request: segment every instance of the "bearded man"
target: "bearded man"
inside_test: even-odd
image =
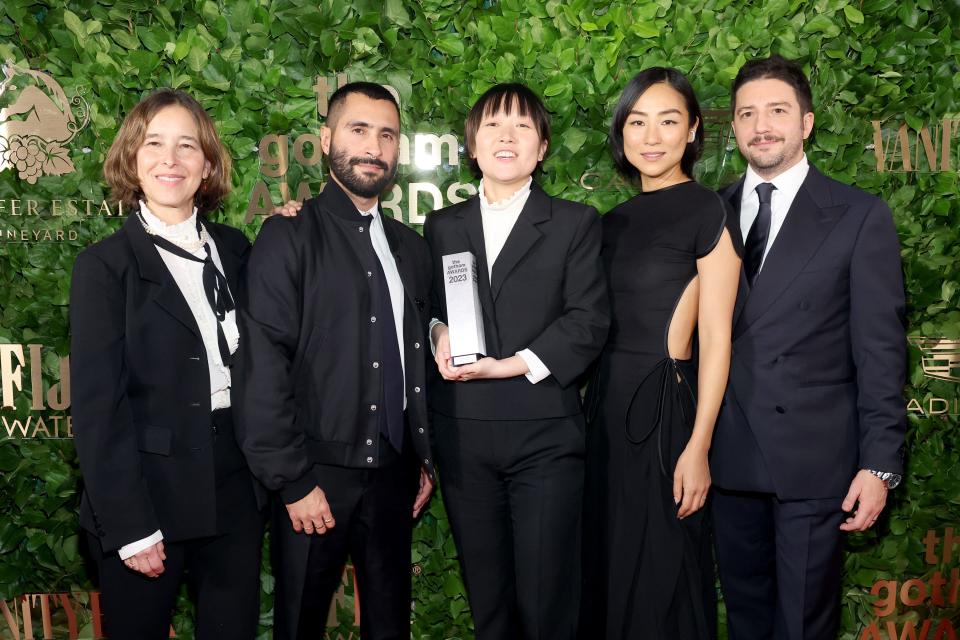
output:
[[[274,573],[276,580],[275,638],[323,638],[328,609],[349,555],[355,567],[364,639],[410,638],[410,552],[413,520],[425,505],[434,486],[424,389],[431,274],[431,259],[425,242],[417,233],[382,213],[378,196],[392,182],[398,163],[400,116],[396,99],[381,85],[359,82],[345,85],[330,98],[327,122],[321,131],[321,147],[328,160],[330,179],[320,196],[307,201],[297,217],[272,217],[264,223],[248,264],[246,299],[241,312],[242,343],[236,392],[242,447],[254,474],[275,499],[273,513]]]

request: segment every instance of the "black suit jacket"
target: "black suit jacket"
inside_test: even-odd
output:
[[[526,203],[488,277],[479,196],[428,215],[424,229],[434,263],[434,316],[446,322],[442,256],[470,250],[476,258],[488,356],[504,359],[527,347],[550,369],[550,377],[534,385],[523,376],[499,380],[475,380],[468,383],[443,381],[432,366],[431,409],[447,416],[474,419],[539,419],[573,415],[582,411],[577,380],[601,351],[610,322],[607,289],[599,255],[601,240],[600,218],[592,207],[547,196],[535,183]]]
[[[70,299],[72,412],[74,436],[85,488],[81,505],[81,526],[99,535],[104,551],[116,549],[161,529],[166,540],[175,541],[216,534],[216,509],[209,373],[205,348],[192,311],[137,216],[130,216],[119,231],[81,252],[74,266]],[[240,276],[250,244],[239,230],[205,221],[206,228],[216,244],[231,291],[238,295]]]
[[[906,419],[903,391],[906,366],[904,291],[898,239],[890,210],[882,200],[826,177],[812,165],[769,252],[752,291],[742,276],[734,317],[733,348],[728,388],[714,436],[711,457],[714,483],[726,489],[772,491],[783,499],[824,498],[845,495],[858,468],[901,472]],[[739,213],[743,180],[722,192]]]
[[[287,505],[307,495],[319,483],[312,470],[317,463],[358,468],[377,468],[381,459],[378,414],[381,391],[380,344],[380,327],[374,322],[378,281],[374,274],[378,262],[369,237],[370,216],[362,216],[343,190],[332,179],[319,196],[306,202],[298,217],[268,219],[257,237],[247,272],[247,301],[240,313],[241,343],[234,381],[238,428],[242,445],[254,475],[271,491],[278,491]],[[426,327],[429,321],[430,261],[426,243],[416,232],[380,212],[385,231],[405,290],[403,351],[409,434],[422,465],[432,472],[425,399]]]

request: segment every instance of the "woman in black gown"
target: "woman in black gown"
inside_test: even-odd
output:
[[[602,255],[609,282],[612,307],[612,327],[588,401],[594,420],[588,439],[587,486],[586,549],[587,580],[583,638],[699,639],[714,636],[713,573],[704,506],[710,484],[708,453],[713,429],[727,380],[731,345],[731,323],[740,270],[736,236],[726,230],[729,209],[716,193],[692,181],[693,165],[702,146],[702,118],[693,90],[682,74],[674,69],[651,68],[635,76],[624,90],[612,120],[610,142],[616,164],[628,177],[639,178],[643,192],[604,215]]]

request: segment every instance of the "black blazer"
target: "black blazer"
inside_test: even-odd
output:
[[[204,344],[190,308],[139,219],[134,214],[116,233],[81,252],[74,266],[70,298],[72,413],[74,438],[85,487],[81,504],[81,526],[99,535],[104,551],[113,550],[162,529],[165,540],[176,541],[216,534],[216,510],[209,372]],[[231,291],[239,294],[240,275],[249,250],[249,241],[236,229],[207,221],[205,225],[216,244]]]
[[[431,409],[452,417],[475,419],[540,419],[575,415],[582,410],[577,380],[600,353],[609,328],[609,307],[606,283],[599,257],[601,238],[600,219],[594,207],[547,196],[536,183],[488,278],[479,196],[428,215],[424,229],[434,263],[434,316],[446,322],[445,294],[441,256],[470,250],[476,258],[488,356],[504,359],[527,347],[539,357],[552,375],[534,385],[523,376],[498,380],[475,380],[468,383],[443,381],[432,366]]]
[[[904,291],[898,239],[890,210],[883,201],[867,193],[828,178],[811,166],[752,290],[742,276],[734,318],[732,360],[728,388],[713,439],[711,462],[714,483],[726,489],[772,491],[784,499],[843,497],[858,468],[901,473],[906,417],[903,393],[906,365]],[[739,213],[743,180],[722,193]]]
[[[369,238],[370,216],[362,216],[343,190],[331,179],[319,196],[307,201],[297,218],[268,218],[256,240],[247,272],[247,301],[240,313],[241,340],[234,382],[239,437],[253,473],[270,491],[278,491],[287,505],[307,495],[318,483],[311,471],[316,464],[375,469],[380,462],[378,413],[381,389],[381,369],[372,364],[380,358],[380,330],[374,322],[378,281],[373,275],[378,261]],[[415,231],[381,213],[385,231],[404,287],[405,297],[403,348],[409,434],[422,465],[432,471],[425,398],[426,328],[429,321],[430,261],[426,243]]]

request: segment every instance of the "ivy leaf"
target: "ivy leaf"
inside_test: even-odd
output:
[[[64,24],[78,39],[85,40],[87,35],[85,28],[82,21],[78,15],[69,10],[64,10]]]
[[[464,52],[464,43],[462,39],[455,34],[449,33],[445,33],[440,36],[434,45],[441,51],[454,56],[462,56]]]
[[[852,5],[845,5],[843,9],[846,19],[853,24],[864,24],[864,17],[863,13]]]

